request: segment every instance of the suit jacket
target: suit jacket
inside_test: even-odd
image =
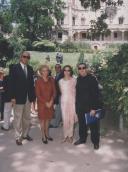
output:
[[[12,70],[10,72],[10,80],[11,86],[10,84],[12,94],[11,97],[12,99],[16,99],[16,104],[25,104],[27,99],[27,97],[30,102],[36,101],[35,100],[35,96],[34,79],[34,74],[33,70],[31,66],[27,65],[27,77],[26,77],[24,72],[20,63],[19,63],[15,65],[14,65]]]
[[[78,114],[90,112],[90,110],[94,110],[101,109],[103,104],[102,103],[102,102],[99,89],[98,87],[98,83],[95,77],[91,75],[88,75],[84,77],[79,76],[77,79],[76,90],[76,113]]]
[[[59,80],[63,78],[63,73],[62,72],[60,73],[55,76],[55,80],[56,92],[56,96],[54,102],[55,104],[59,104],[59,98],[61,95],[60,89],[59,86]]]

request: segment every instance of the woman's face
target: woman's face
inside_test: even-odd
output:
[[[68,77],[71,76],[71,69],[69,67],[65,67],[64,72],[64,76]]]
[[[41,76],[46,77],[50,76],[49,75],[49,69],[47,68],[42,68],[41,72]]]

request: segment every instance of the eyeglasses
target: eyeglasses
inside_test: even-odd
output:
[[[22,57],[26,59],[30,59],[30,56],[27,56],[23,55]]]
[[[72,70],[63,70],[66,72],[70,72]]]
[[[87,68],[84,67],[78,67],[78,70],[83,70]]]

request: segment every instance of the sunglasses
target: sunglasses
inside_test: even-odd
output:
[[[78,67],[78,70],[83,70],[87,68],[84,67]]]
[[[22,57],[26,59],[30,59],[30,56],[27,56],[23,55]]]

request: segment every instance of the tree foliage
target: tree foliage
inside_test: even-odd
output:
[[[92,40],[99,39],[100,35],[102,36],[102,41],[104,38],[104,36],[108,36],[110,33],[110,29],[109,31],[108,26],[105,21],[107,17],[107,15],[106,14],[102,14],[99,18],[98,16],[97,22],[96,20],[91,20],[90,23],[91,21],[91,26],[88,30],[88,38],[90,38]]]
[[[94,9],[95,11],[99,9],[100,9],[101,5],[101,3],[105,3],[107,7],[108,6],[118,6],[116,5],[121,6],[123,4],[123,0],[80,0],[82,5],[84,8],[88,8],[91,7],[93,11]]]
[[[126,122],[128,127],[128,69],[127,71],[128,67],[128,44],[123,44],[125,45],[122,45],[118,53],[110,58],[110,57],[104,61],[104,65],[100,63],[98,64],[97,65],[97,72],[99,75],[101,79],[101,81],[103,85],[103,90],[105,102],[108,107],[113,111],[113,114],[120,115],[122,115]]]
[[[11,11],[13,15],[13,20],[15,21],[17,28],[17,34],[23,37],[28,38],[33,41],[37,40],[41,38],[51,38],[52,28],[54,25],[54,17],[58,19],[63,17],[63,13],[61,11],[64,6],[64,3],[60,0],[37,0],[39,1],[31,0],[11,0]]]
[[[108,36],[110,33],[109,29],[108,28],[108,24],[107,26],[106,21],[107,17],[111,16],[112,14],[109,14],[110,9],[111,7],[111,12],[113,13],[115,10],[117,6],[121,6],[123,4],[123,0],[116,0],[118,1],[114,0],[79,0],[81,1],[81,5],[86,9],[87,8],[93,9],[91,10],[96,11],[100,9],[101,8],[101,4],[104,3],[106,4],[105,7],[104,11],[102,12],[100,17],[97,18],[97,20],[92,20],[90,21],[91,25],[88,31],[88,37],[93,40],[100,37],[101,34],[102,37],[102,41],[104,36]]]
[[[8,40],[5,39],[1,33],[0,35],[0,66],[5,66],[7,61],[8,60],[12,58],[13,56],[13,45],[12,47]]]
[[[7,4],[6,5],[4,0],[2,0],[0,3],[0,32],[4,33],[2,34],[7,33],[11,33],[12,29],[12,19],[11,15],[10,8]]]

